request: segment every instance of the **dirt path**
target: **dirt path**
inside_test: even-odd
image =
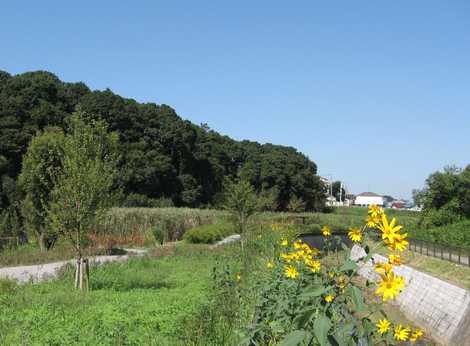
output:
[[[21,283],[33,282],[35,283],[40,282],[54,278],[60,268],[69,263],[74,263],[75,259],[69,260],[43,264],[23,266],[9,267],[0,268],[0,278],[14,279]],[[90,257],[90,262],[93,264],[101,264],[109,262],[121,262],[126,261],[131,257],[146,255],[147,250],[141,249],[124,249],[129,253],[125,255],[113,256],[102,256]]]

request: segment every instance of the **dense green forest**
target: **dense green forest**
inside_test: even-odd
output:
[[[92,118],[106,121],[110,130],[119,134],[119,184],[125,196],[121,204],[128,206],[152,206],[167,205],[198,207],[218,206],[225,177],[241,177],[250,182],[261,197],[268,199],[270,209],[285,210],[292,199],[302,199],[307,210],[318,210],[324,206],[324,188],[318,176],[316,164],[292,147],[246,141],[236,141],[211,130],[206,125],[198,126],[179,117],[170,106],[151,103],[139,103],[132,99],[123,98],[109,90],[92,91],[83,83],[68,83],[60,81],[54,74],[42,71],[12,75],[0,70],[0,174],[2,182],[0,189],[0,208],[5,209],[20,201],[22,191],[16,182],[22,166],[22,159],[33,137],[48,127],[57,127],[66,132],[66,119],[78,109]]]

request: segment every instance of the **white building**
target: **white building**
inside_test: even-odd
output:
[[[355,205],[364,206],[374,205],[383,206],[384,204],[384,198],[380,195],[376,194],[372,192],[363,192],[365,193],[358,194],[355,199],[354,203]]]

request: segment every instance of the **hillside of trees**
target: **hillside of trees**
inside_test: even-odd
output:
[[[213,207],[219,205],[225,178],[240,177],[250,182],[260,196],[268,200],[269,209],[285,210],[292,199],[302,200],[307,210],[318,210],[324,206],[324,188],[318,177],[316,164],[292,147],[246,141],[237,141],[211,130],[206,125],[198,126],[179,117],[170,106],[151,103],[139,103],[132,99],[123,98],[109,90],[92,91],[83,83],[68,83],[60,81],[54,74],[42,71],[11,75],[0,70],[0,208],[4,210],[21,199],[21,188],[16,181],[21,170],[23,157],[33,137],[47,128],[54,127],[66,131],[66,119],[78,109],[93,119],[106,121],[110,130],[119,134],[119,185],[123,192],[122,206],[151,206],[168,205],[198,207]]]

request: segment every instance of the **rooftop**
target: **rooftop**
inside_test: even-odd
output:
[[[357,197],[361,196],[366,197],[382,197],[381,195],[371,192],[365,192],[358,194]]]

